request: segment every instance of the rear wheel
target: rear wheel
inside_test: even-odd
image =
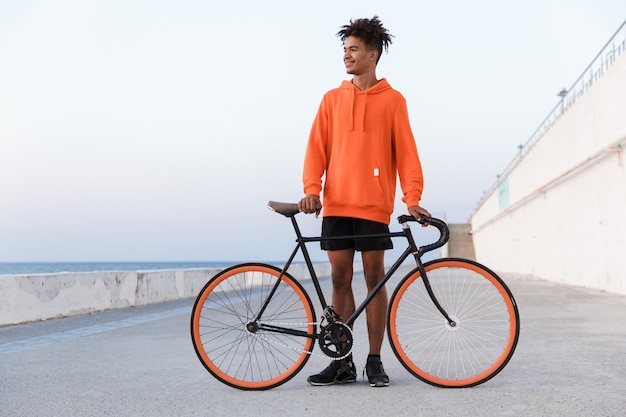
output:
[[[315,330],[313,306],[306,292],[298,281],[288,274],[273,266],[264,264],[243,264],[228,268],[211,279],[200,292],[194,304],[191,319],[191,337],[197,356],[208,371],[220,381],[233,387],[246,390],[261,390],[275,387],[286,382],[299,372],[308,360],[316,340],[310,337],[296,336],[268,330],[254,321],[269,295],[275,289],[270,301],[262,315],[261,323],[285,328],[294,329],[310,334]]]
[[[411,374],[430,384],[441,387],[466,387],[478,385],[490,379],[502,370],[513,354],[519,337],[519,314],[514,298],[506,285],[494,272],[475,262],[462,259],[439,259],[425,264],[424,268],[436,298],[457,325],[452,327],[434,305],[425,288],[419,269],[413,270],[402,280],[392,295],[389,306],[387,331],[391,346],[398,359]]]

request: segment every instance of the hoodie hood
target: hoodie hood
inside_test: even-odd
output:
[[[339,88],[345,91],[351,96],[350,100],[351,104],[350,109],[350,123],[349,130],[355,130],[355,119],[357,123],[356,129],[363,131],[365,131],[365,123],[366,117],[368,96],[381,93],[392,88],[385,78],[378,81],[374,86],[366,90],[360,90],[350,81],[344,80]]]

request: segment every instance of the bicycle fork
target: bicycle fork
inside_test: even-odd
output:
[[[416,262],[416,264],[422,278],[423,283],[432,302],[438,310],[447,321],[450,327],[456,327],[457,323],[451,318],[447,312],[439,302],[435,295],[428,278],[423,264],[421,260],[421,257],[425,252],[422,247],[418,248],[413,238],[410,228],[405,222],[402,227],[412,248],[416,248],[416,250],[412,253]]]
[[[428,279],[422,262],[418,258],[417,262],[418,264],[418,268],[428,294],[435,306],[447,321],[450,327],[456,327],[456,322],[450,317],[446,311],[441,305],[436,297]]]

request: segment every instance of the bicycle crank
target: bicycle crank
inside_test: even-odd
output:
[[[353,334],[351,329],[345,324],[339,321],[335,321],[327,325],[321,325],[318,342],[320,347],[324,354],[336,360],[343,359],[351,353],[353,345]]]

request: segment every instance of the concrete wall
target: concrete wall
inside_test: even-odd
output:
[[[195,297],[210,278],[217,274],[221,269],[190,269],[186,270],[131,272],[124,271],[22,275],[10,275],[0,276],[0,326],[50,319],[100,311],[137,306],[185,298]],[[290,266],[289,273],[298,280],[309,276],[305,265],[299,264]],[[319,278],[330,276],[330,265],[323,263],[313,265]],[[355,270],[360,270],[360,266],[355,264]]]
[[[624,149],[626,145],[626,54],[622,54],[601,78],[569,107],[511,172],[498,183],[496,187],[473,213],[470,220],[477,260],[498,271],[530,274],[549,280],[600,289],[626,295],[626,173]]]
[[[470,224],[454,224],[448,224],[449,230],[449,240],[442,250],[442,257],[452,257],[463,258],[472,260],[476,260],[472,237],[470,233],[471,229]]]

